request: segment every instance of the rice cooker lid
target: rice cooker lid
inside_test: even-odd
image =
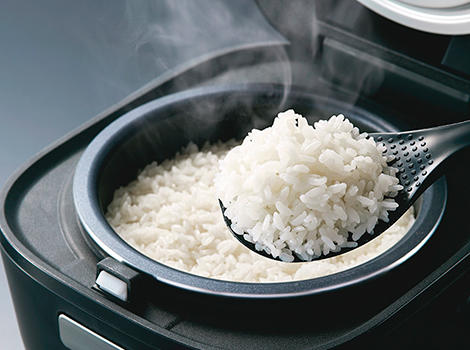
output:
[[[459,35],[470,34],[470,0],[357,0],[362,4],[377,13],[389,19],[411,28],[436,34],[455,35]]]

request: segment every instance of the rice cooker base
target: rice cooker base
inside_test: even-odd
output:
[[[83,150],[97,133],[123,113],[125,108],[117,109],[54,145],[24,167],[7,185],[1,199],[7,209],[0,215],[0,225],[4,234],[2,238],[2,255],[26,348],[46,347],[59,349],[63,346],[58,336],[57,315],[65,314],[123,347],[141,349],[191,347],[202,348],[238,346],[252,348],[319,346],[327,348],[354,340],[371,342],[383,340],[385,330],[423,302],[439,293],[436,282],[453,281],[466,265],[465,243],[457,234],[454,241],[445,240],[443,231],[449,223],[444,221],[430,240],[412,259],[398,266],[387,274],[387,278],[373,278],[367,282],[313,296],[277,299],[237,299],[198,293],[151,280],[140,290],[134,303],[121,304],[92,288],[95,280],[96,265],[101,258],[98,247],[89,245],[83,228],[78,222],[72,196],[72,182],[76,164]],[[311,100],[321,100],[321,95],[309,94]],[[279,326],[279,320],[289,320],[288,325]],[[338,317],[338,315],[351,315],[355,317]],[[36,206],[41,197],[41,207]],[[458,264],[459,268],[449,269]]]

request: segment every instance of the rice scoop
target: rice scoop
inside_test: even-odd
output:
[[[306,119],[292,110],[278,114],[272,126],[261,130],[252,130],[240,145],[231,149],[219,163],[219,172],[215,179],[216,194],[226,208],[224,215],[232,221],[231,230],[253,244],[258,251],[263,250],[274,257],[286,262],[294,261],[293,253],[302,261],[310,261],[322,255],[338,251],[345,247],[352,248],[357,246],[357,240],[366,232],[371,233],[379,219],[388,222],[388,211],[397,209],[398,205],[393,198],[402,187],[396,175],[396,169],[387,165],[387,159],[383,155],[384,147],[362,133],[343,115],[333,116],[328,120],[321,120],[310,126]]]

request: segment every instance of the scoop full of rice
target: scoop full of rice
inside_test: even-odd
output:
[[[240,145],[230,150],[219,165],[219,173],[215,179],[216,193],[226,208],[225,214],[232,222],[231,229],[255,245],[258,250],[262,250],[287,262],[294,260],[293,252],[302,260],[309,261],[329,252],[337,252],[343,247],[355,247],[359,238],[366,232],[371,233],[379,219],[388,222],[388,211],[396,209],[398,205],[392,198],[401,188],[394,168],[388,166],[383,155],[383,146],[378,144],[341,115],[333,116],[328,120],[320,120],[312,126],[300,115],[289,110],[278,115],[272,126],[262,130],[252,130]],[[350,231],[352,240],[347,240]]]

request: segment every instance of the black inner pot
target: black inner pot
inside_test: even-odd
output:
[[[115,190],[135,179],[139,170],[152,161],[161,161],[172,156],[191,141],[199,145],[219,140],[241,139],[253,128],[262,128],[271,124],[278,112],[291,108],[307,117],[310,123],[343,112],[361,131],[397,131],[400,127],[392,120],[386,119],[356,106],[350,106],[333,99],[298,91],[287,91],[283,88],[270,85],[246,85],[227,87],[208,87],[185,91],[150,102],[124,115],[108,126],[92,141],[83,154],[76,168],[73,187],[74,202],[81,223],[94,244],[106,254],[165,283],[188,290],[212,295],[247,298],[278,298],[311,295],[335,291],[367,281],[385,273],[403,262],[418,250],[433,233],[443,214],[446,198],[446,187],[444,179],[439,180],[424,193],[417,205],[417,221],[403,239],[390,249],[378,257],[354,268],[328,276],[303,281],[276,283],[244,283],[215,280],[189,274],[163,265],[143,255],[128,245],[113,231],[104,218],[104,214]]]

